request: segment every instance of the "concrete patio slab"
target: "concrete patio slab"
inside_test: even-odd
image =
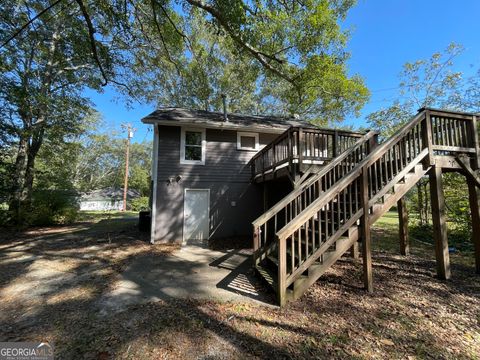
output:
[[[251,262],[251,250],[241,250],[215,251],[200,245],[188,245],[183,247],[169,256],[157,256],[148,254],[137,258],[118,277],[111,292],[107,293],[100,299],[99,304],[101,311],[105,313],[122,310],[128,305],[172,298],[183,299],[189,298],[194,299],[226,301],[252,301],[271,304],[273,299],[271,295],[254,275]]]

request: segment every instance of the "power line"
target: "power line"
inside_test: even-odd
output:
[[[44,14],[61,2],[64,0],[58,0],[53,3],[41,11],[35,16],[27,22],[20,28],[16,31],[5,41],[4,41],[0,47],[0,49],[4,47],[5,46],[22,32],[27,28],[35,21],[39,18]]]
[[[151,129],[152,128],[148,127],[144,137],[141,143],[144,143],[148,135],[151,130]]]

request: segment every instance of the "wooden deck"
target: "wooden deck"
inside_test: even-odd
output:
[[[341,153],[355,144],[364,134],[355,132],[327,129],[304,128],[300,127],[291,127],[255,155],[250,162],[252,171],[252,180],[256,182],[261,182],[270,180],[279,177],[288,176],[294,181],[308,169],[323,166]]]
[[[254,178],[265,178],[267,170],[274,173],[283,164],[291,168],[293,164],[305,165],[305,161],[330,161],[253,222],[253,242],[255,267],[277,293],[279,304],[284,305],[287,300],[296,299],[343,255],[350,249],[354,257],[358,252],[358,242],[362,245],[365,290],[373,291],[372,263],[370,237],[370,226],[393,206],[397,205],[400,220],[400,253],[408,255],[408,217],[405,209],[404,196],[421,178],[429,177],[437,271],[439,279],[450,279],[450,269],[442,172],[457,171],[463,174],[468,184],[473,231],[472,238],[475,250],[476,270],[480,274],[480,152],[476,115],[425,108],[388,139],[379,144],[375,140],[377,135],[372,132],[345,140],[330,143],[337,145],[344,141],[346,149],[333,159],[333,147],[321,146],[309,152],[308,148],[315,141],[321,143],[321,130],[313,136],[313,140],[307,140],[303,129],[291,129],[291,134],[284,134],[254,159],[259,166],[253,171]],[[283,158],[276,153],[282,149]]]

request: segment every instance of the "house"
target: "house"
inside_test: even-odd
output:
[[[121,211],[123,208],[123,188],[106,188],[104,189],[99,189],[83,193],[80,198],[80,210],[91,211]],[[127,194],[127,201],[140,197],[140,193],[136,190],[132,189],[128,189]]]
[[[170,108],[156,111],[142,120],[154,126],[153,196],[151,240],[184,243],[223,238],[227,242],[233,237],[251,237],[253,245],[253,263],[256,270],[275,292],[280,305],[299,297],[341,257],[349,251],[352,256],[358,257],[358,243],[362,243],[364,287],[373,292],[371,240],[370,227],[393,206],[398,205],[400,251],[404,256],[409,253],[408,222],[404,196],[423,178],[429,176],[438,278],[450,279],[448,245],[442,172],[459,172],[465,176],[468,187],[477,273],[480,273],[480,212],[477,192],[480,187],[480,150],[477,128],[476,115],[428,108],[422,109],[391,137],[378,145],[376,132],[359,133],[317,128],[296,119],[236,115]]]
[[[258,164],[252,163],[252,158],[263,159],[259,154],[289,129],[309,129],[313,131],[319,131],[307,122],[292,118],[288,119],[269,116],[250,116],[174,108],[162,108],[143,118],[142,122],[154,125],[154,138],[152,174],[153,185],[151,242],[167,242],[186,243],[211,239],[243,238],[252,236],[252,221],[267,208],[293,189],[293,184],[287,176],[277,176],[275,180],[261,184],[256,179],[268,180],[271,173],[254,173],[255,166],[259,170]],[[327,158],[328,139],[333,139],[333,130],[326,130],[330,137],[317,138],[318,143],[305,151],[306,157],[315,155],[319,158]],[[356,139],[360,134],[346,132]],[[265,184],[270,188],[267,195]],[[262,171],[269,171],[265,166]],[[324,162],[320,160],[318,165]]]

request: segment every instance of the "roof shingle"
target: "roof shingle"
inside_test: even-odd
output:
[[[249,127],[262,128],[274,130],[284,130],[292,126],[296,126],[316,128],[317,127],[305,121],[299,119],[271,116],[243,115],[230,113],[226,116],[229,120],[225,121],[223,112],[212,112],[200,110],[194,110],[172,107],[174,108],[161,108],[156,110],[142,119],[143,123],[168,122],[186,124],[194,124],[218,128],[238,128]]]

